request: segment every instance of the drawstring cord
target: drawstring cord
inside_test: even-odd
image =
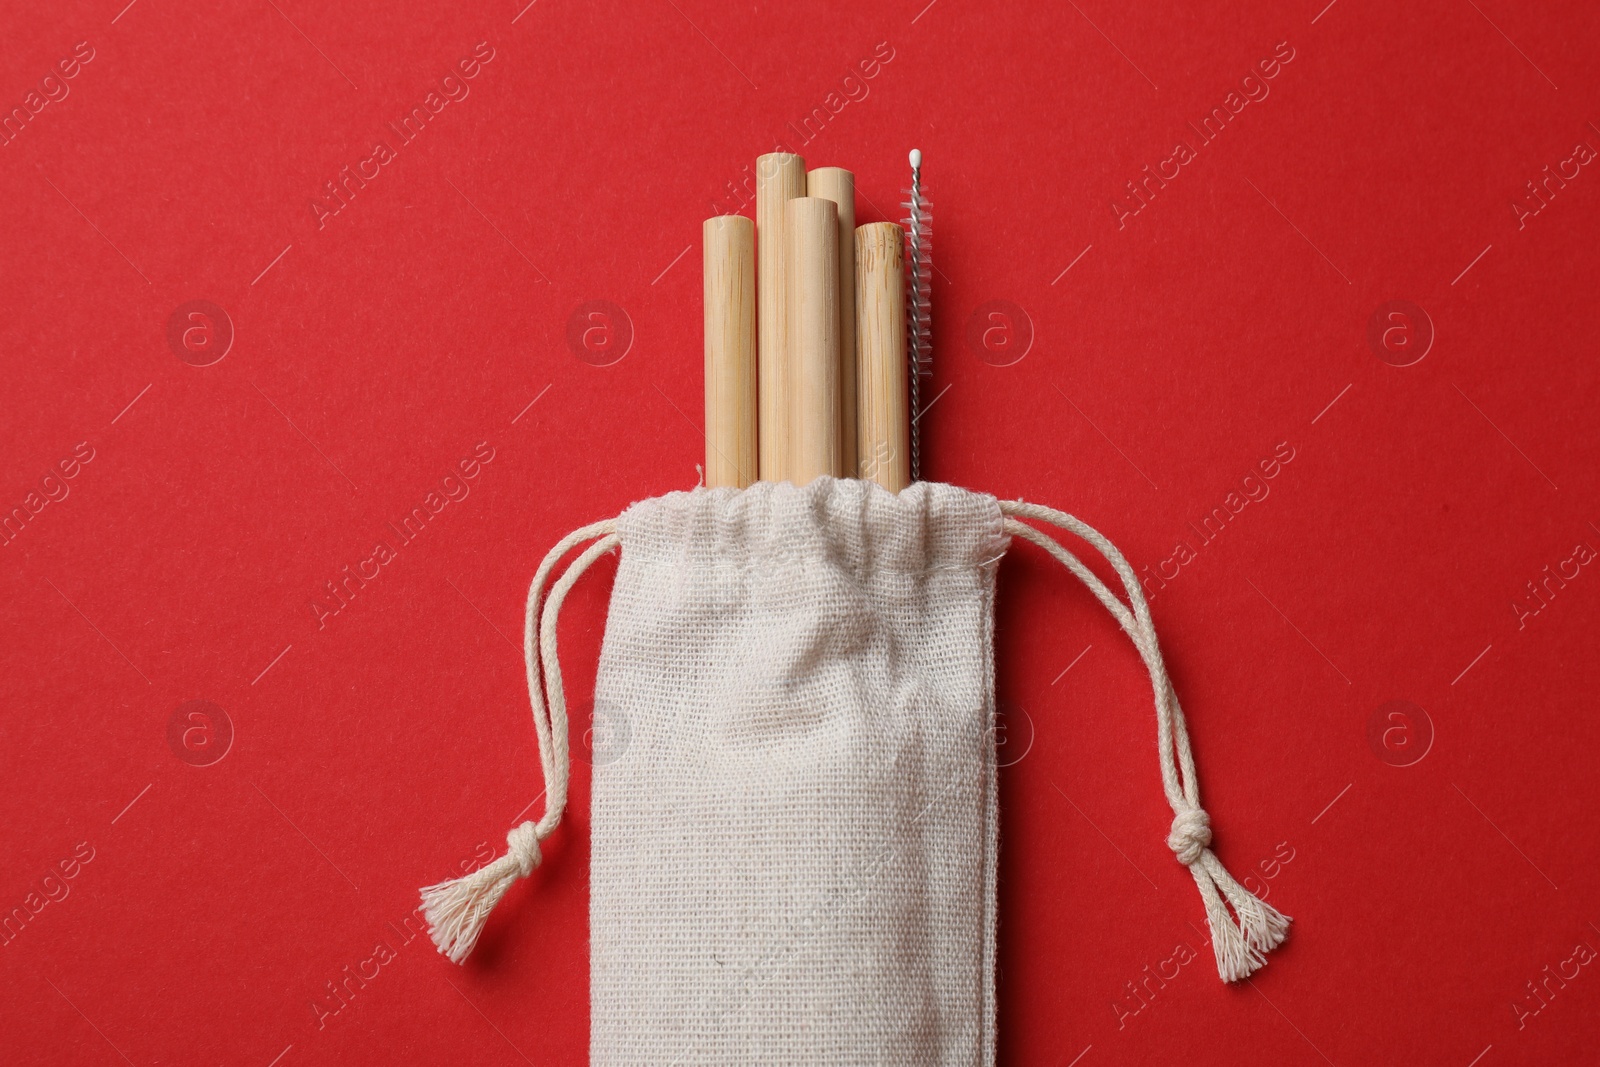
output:
[[[525,821],[509,831],[507,853],[468,875],[421,889],[421,896],[430,936],[441,953],[460,965],[473,949],[491,912],[514,882],[529,875],[542,862],[540,843],[558,827],[567,801],[570,770],[569,730],[557,648],[557,624],[560,608],[572,586],[599,557],[619,546],[615,518],[582,527],[565,538],[546,555],[530,586],[525,612],[524,651],[530,699],[545,790],[545,809],[537,822]],[[545,586],[556,565],[573,549],[586,541],[594,541],[557,580],[545,600]]]
[[[1132,640],[1150,674],[1154,694],[1161,775],[1165,794],[1174,815],[1167,841],[1179,862],[1189,868],[1204,903],[1220,976],[1225,982],[1244,978],[1266,963],[1265,954],[1283,941],[1291,920],[1238,884],[1209,847],[1212,841],[1210,818],[1200,804],[1197,778],[1185,720],[1162,659],[1154,625],[1136,573],[1108,538],[1069,514],[1040,505],[1016,501],[1001,503],[1007,532],[1036,544],[1068,568],[1112,614]],[[1094,547],[1116,571],[1128,596],[1126,605],[1074,555],[1046,533],[1020,520],[1024,516],[1072,533]]]
[[[1006,532],[1038,545],[1072,572],[1110,612],[1133,642],[1151,675],[1156,712],[1162,786],[1174,816],[1167,842],[1178,860],[1190,869],[1205,906],[1220,975],[1226,982],[1244,978],[1265,963],[1265,954],[1284,940],[1290,920],[1239,885],[1212,851],[1210,818],[1201,806],[1194,762],[1184,718],[1162,658],[1152,619],[1135,572],[1109,539],[1071,515],[1045,506],[1016,501],[1001,503]],[[545,807],[540,819],[521,823],[507,834],[508,852],[471,874],[422,889],[421,896],[431,938],[443,954],[459,965],[470,954],[492,910],[516,881],[529,875],[541,863],[540,843],[558,827],[567,801],[570,767],[569,730],[557,648],[557,621],[562,604],[573,585],[599,557],[619,546],[615,518],[574,530],[545,556],[530,586],[525,615],[524,650],[530,699],[545,790]],[[1117,573],[1129,600],[1125,604],[1080,560],[1048,534],[1020,519],[1033,519],[1072,533],[1095,547]],[[551,574],[565,556],[581,544],[591,543],[544,595]]]

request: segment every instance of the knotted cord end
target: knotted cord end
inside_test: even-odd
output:
[[[1189,808],[1175,814],[1167,842],[1181,864],[1191,866],[1199,860],[1212,841],[1209,816],[1202,808]]]
[[[492,911],[515,881],[528,876],[540,863],[542,857],[535,823],[526,821],[509,832],[507,853],[477,870],[461,877],[424,888],[420,892],[424,913],[429,925],[429,935],[439,951],[453,962],[461,964],[472,951]]]
[[[1200,808],[1187,808],[1176,813],[1167,842],[1180,862],[1188,866],[1199,887],[1205,906],[1220,977],[1227,982],[1243,979],[1266,963],[1266,954],[1285,940],[1291,919],[1248,891],[1233,878],[1209,847],[1212,839],[1209,816]]]

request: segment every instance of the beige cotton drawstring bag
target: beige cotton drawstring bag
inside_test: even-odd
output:
[[[1090,527],[1056,510],[924,482],[893,495],[872,482],[823,478],[801,488],[784,482],[666,494],[568,536],[547,555],[529,590],[525,635],[529,687],[546,791],[544,815],[509,832],[507,854],[469,875],[421,891],[435,944],[461,963],[507,888],[540,864],[540,843],[559,825],[567,794],[570,738],[556,647],[556,620],[567,591],[601,554],[622,549],[600,659],[594,706],[628,741],[594,767],[592,805],[590,1061],[595,1064],[993,1064],[995,1052],[996,782],[992,632],[995,570],[1014,536],[1036,543],[1083,581],[1133,640],[1152,677],[1163,788],[1174,813],[1167,843],[1197,881],[1223,980],[1248,976],[1286,935],[1288,919],[1238,885],[1210,849],[1210,820],[1200,804],[1187,733],[1136,575],[1113,545]],[[1075,534],[1100,552],[1120,577],[1124,602],[1035,521]],[[544,596],[561,559],[588,545]]]

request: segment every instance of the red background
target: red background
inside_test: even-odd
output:
[[[363,4],[74,0],[5,14],[0,104],[16,108],[81,40],[94,56],[0,151],[3,392],[1,507],[18,507],[81,441],[94,457],[0,549],[3,910],[50,900],[0,947],[0,1060],[22,1064],[574,1063],[586,1057],[587,764],[579,760],[572,811],[535,877],[514,890],[464,969],[398,933],[423,886],[492,847],[539,791],[518,641],[526,582],[557,537],[644,497],[693,485],[701,452],[699,223],[738,204],[725,185],[776,141],[857,174],[861,221],[897,216],[908,147],[922,147],[936,220],[935,359],[924,443],[929,477],[1065,507],[1106,531],[1141,569],[1195,549],[1153,604],[1192,728],[1221,858],[1297,919],[1290,941],[1248,985],[1216,980],[1193,884],[1167,851],[1147,686],[1133,651],[1090,597],[1025,545],[1002,567],[997,689],[1007,711],[1002,854],[1001,1057],[1006,1063],[1553,1064],[1594,1058],[1600,969],[1568,962],[1600,948],[1595,715],[1600,578],[1589,565],[1535,602],[1526,584],[1600,547],[1594,347],[1600,174],[1588,165],[1518,224],[1529,181],[1600,140],[1594,6],[1476,0],[1207,5],[807,5]],[[482,441],[494,450],[472,485],[323,627],[307,606]],[[1282,41],[1295,57],[1135,215],[1111,207]],[[587,693],[614,564],[576,590],[563,629],[571,685]],[[175,308],[194,299],[220,305],[236,335],[223,359],[203,367],[167,334]],[[494,56],[411,144],[386,129],[482,41]],[[589,301],[610,301],[621,360],[601,367],[567,343],[568,318]],[[1294,456],[1209,544],[1190,530],[1281,445]],[[321,227],[309,203],[378,139],[397,153]],[[191,699],[222,708],[234,735],[219,763],[220,722],[171,744],[168,724]],[[384,941],[393,958],[320,1021],[315,1001]],[[1414,310],[1374,348],[1368,321],[1392,299],[1419,306],[1435,337],[1413,365],[1425,326]],[[1128,990],[1185,945],[1198,958],[1136,1000]],[[845,101],[828,95],[883,42],[891,57]],[[784,128],[819,106],[828,121],[806,144]],[[1396,699],[1415,708],[1368,733],[1375,712]]]

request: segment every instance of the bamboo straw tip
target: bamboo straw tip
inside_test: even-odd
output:
[[[746,216],[734,214],[716,216],[706,219],[703,225],[704,233],[708,236],[724,232],[731,231],[737,236],[747,230],[753,232],[754,222]]]
[[[797,171],[803,175],[805,166],[803,157],[795,153],[776,152],[757,156],[757,178],[771,179],[786,170]]]
[[[839,206],[832,200],[826,197],[806,196],[791,198],[785,201],[784,208],[786,214],[801,216],[807,215],[820,216],[832,215],[836,220]]]
[[[825,166],[811,169],[807,171],[808,178],[820,176],[826,178],[848,179],[853,180],[853,172],[844,168],[832,166]]]
[[[867,248],[882,247],[897,248],[901,245],[904,232],[899,224],[887,221],[862,224],[856,228],[855,237],[858,247]]]

